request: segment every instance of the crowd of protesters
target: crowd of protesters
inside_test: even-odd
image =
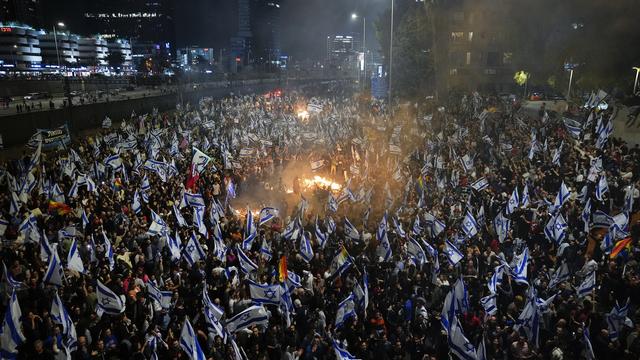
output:
[[[23,157],[3,164],[1,208],[3,237],[0,257],[5,266],[2,284],[2,355],[22,359],[193,359],[201,351],[207,359],[576,359],[640,359],[640,266],[638,262],[640,149],[621,142],[610,133],[611,111],[588,105],[568,124],[561,114],[529,113],[495,97],[472,94],[452,97],[440,106],[401,103],[390,111],[384,104],[365,102],[336,88],[322,95],[306,92],[210,99],[166,113],[136,115],[98,133],[52,149],[26,151]],[[292,307],[263,304],[268,320],[229,332],[226,321],[257,303],[249,284],[278,285],[282,282]],[[97,288],[102,284],[125,301],[120,314],[105,313]],[[277,208],[274,218],[255,227],[255,239],[247,239],[249,212],[266,207]],[[202,292],[222,311],[218,332],[209,325]],[[322,176],[340,185],[339,189],[300,185],[303,177]],[[185,194],[201,194],[206,208],[202,220],[184,199]],[[68,313],[70,324],[51,313],[57,295]],[[187,319],[199,347],[195,352],[184,342]],[[193,163],[195,148],[212,159],[202,169]],[[195,238],[205,255],[194,262],[188,243]],[[166,307],[149,290],[151,285],[171,295]],[[19,304],[18,335],[11,326],[12,304]],[[76,245],[84,272],[68,265]],[[177,239],[180,252],[177,260],[169,242]],[[64,272],[59,280],[54,275],[56,258]],[[248,270],[240,257],[247,256],[257,268]],[[342,309],[350,295],[356,299],[353,309]],[[296,172],[294,181],[284,178],[284,172]],[[210,215],[221,204],[224,214]],[[553,230],[562,217],[562,229]]]

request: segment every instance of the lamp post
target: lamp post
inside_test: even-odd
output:
[[[58,46],[57,37],[56,25],[53,26],[54,39],[56,51],[57,60],[58,70],[59,72],[61,69],[60,58],[59,54],[59,50]],[[57,27],[64,28],[65,26],[66,25],[62,22],[58,22],[57,25]]]
[[[366,81],[366,73],[367,75],[366,66],[366,17],[362,16],[363,22],[363,36],[362,41],[363,59],[362,63],[363,81]],[[356,20],[359,16],[355,13],[352,13],[351,16],[352,20]],[[361,81],[361,86],[364,87],[363,83]]]
[[[393,57],[393,45],[394,23],[394,0],[391,0],[391,12],[390,31],[390,35],[389,64],[389,68],[388,91],[388,98],[389,106],[391,109],[392,91],[392,79]]]
[[[640,67],[633,67],[633,71],[634,69],[636,72],[635,78],[633,92],[634,97],[637,91],[637,88],[640,71]]]

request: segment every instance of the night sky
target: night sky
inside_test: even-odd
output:
[[[369,47],[378,46],[375,38],[374,23],[380,13],[390,6],[390,0],[281,0],[282,8],[281,19],[282,23],[281,36],[282,47],[284,52],[299,59],[310,58],[321,58],[324,54],[327,35],[350,32],[361,32],[362,20],[352,21],[349,15],[353,12],[367,16],[367,42]],[[216,48],[227,47],[229,38],[235,31],[236,21],[233,12],[235,0],[175,0],[176,39],[179,46],[196,45]],[[65,22],[70,30],[82,34],[83,30],[83,6],[88,0],[43,0],[45,19],[45,23]]]

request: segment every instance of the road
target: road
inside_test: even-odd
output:
[[[96,97],[96,92],[89,92],[87,98],[85,98],[84,104],[88,104],[102,102],[111,102],[139,98],[157,96],[177,91],[177,86],[160,86],[153,88],[139,87],[130,91],[122,91],[115,95],[110,95],[104,94],[100,97]],[[20,104],[22,105],[26,104],[33,108],[25,112],[46,111],[50,110],[50,105],[49,100],[52,101],[56,109],[62,108],[67,99],[63,94],[53,94],[52,99],[42,99],[30,101],[21,99],[23,97],[14,97],[8,108],[0,107],[0,116],[6,116],[18,114],[16,105]],[[73,105],[78,106],[82,105],[80,97],[72,97]],[[93,96],[93,100],[88,98]]]

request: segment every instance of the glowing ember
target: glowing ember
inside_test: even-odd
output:
[[[309,114],[308,111],[304,110],[297,112],[297,116],[302,120],[307,120],[309,118]]]

